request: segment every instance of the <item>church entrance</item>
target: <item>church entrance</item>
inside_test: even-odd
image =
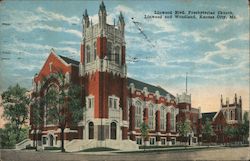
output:
[[[117,137],[116,136],[117,126],[115,122],[112,122],[111,125],[111,129],[110,127],[111,131],[110,134],[111,132],[111,139],[116,140]]]
[[[89,122],[89,130],[88,128],[89,132],[89,139],[94,139],[94,123],[93,122]]]
[[[49,137],[49,146],[53,146],[53,143],[54,139],[53,135],[50,134]]]

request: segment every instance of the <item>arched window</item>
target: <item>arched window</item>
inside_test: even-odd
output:
[[[94,60],[96,60],[97,52],[96,42],[94,42]]]
[[[160,128],[161,130],[165,130],[166,128],[166,115],[164,107],[161,107],[160,110]]]
[[[108,60],[111,60],[112,56],[112,43],[111,42],[107,42],[107,54]]]
[[[111,139],[117,140],[116,139],[116,135],[117,127],[115,122],[112,122],[111,125],[110,131],[111,135]]]
[[[155,121],[154,116],[154,109],[152,104],[150,104],[148,108],[149,108],[149,111],[148,118],[149,116],[148,121],[148,125],[150,129],[154,129],[154,119]]]
[[[115,47],[115,52],[114,57],[115,55],[114,59],[116,64],[120,64],[120,47],[118,46]]]
[[[135,105],[136,110],[135,113],[135,126],[136,128],[140,128],[140,127],[142,120],[142,111],[141,102],[137,101]]]
[[[233,111],[230,111],[230,117],[232,121],[233,119]]]
[[[60,107],[58,105],[59,101],[58,103],[59,96],[58,98],[59,94],[59,87],[55,84],[53,83],[49,85],[46,92],[44,98],[45,96],[46,103],[44,107],[45,112],[44,114],[45,120],[44,118],[45,122],[45,125],[57,125],[58,123],[58,119],[57,119],[48,111],[51,111],[52,108],[54,110],[56,107],[58,111],[55,111],[52,113],[56,112],[60,112],[58,108]]]
[[[170,115],[171,123],[171,131],[175,131],[175,112],[173,108],[171,110],[171,117]]]
[[[90,48],[87,44],[86,51],[86,62],[89,63],[90,61]]]
[[[93,122],[89,122],[89,130],[88,128],[89,132],[89,139],[94,139],[94,123]]]

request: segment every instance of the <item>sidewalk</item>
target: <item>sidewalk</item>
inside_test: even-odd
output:
[[[165,152],[170,151],[178,151],[178,150],[182,151],[196,149],[208,149],[212,148],[210,149],[217,148],[226,148],[225,146],[221,145],[218,145],[214,146],[187,146],[185,150],[185,147],[166,147],[158,148],[146,149],[145,153],[146,152],[153,151],[167,151]],[[103,154],[107,155],[112,154],[112,155],[116,154],[129,153],[137,153],[137,152],[141,153],[145,150],[143,149],[137,149],[139,150],[129,151],[123,151],[119,150],[111,151],[99,151],[93,152],[95,151],[91,152],[73,152],[71,153],[78,154],[89,154],[94,155],[92,154],[101,155],[105,155]]]

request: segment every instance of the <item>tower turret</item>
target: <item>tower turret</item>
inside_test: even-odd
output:
[[[235,92],[235,101],[234,102],[236,106],[237,104],[237,94]]]
[[[85,22],[82,22],[84,27],[83,28],[85,27],[86,28],[90,27],[89,26],[89,17],[87,11],[87,9],[85,9],[85,13],[83,15],[83,21]]]
[[[99,7],[99,14],[98,12],[99,16],[99,26],[100,28],[104,28],[104,27],[106,24],[106,19],[107,13],[106,12],[106,8],[103,1],[102,1]]]
[[[223,105],[223,98],[221,93],[221,108]]]
[[[119,28],[122,32],[123,36],[124,34],[125,23],[124,18],[122,12],[120,12],[119,19]]]
[[[241,108],[242,106],[242,99],[240,95],[239,102]]]

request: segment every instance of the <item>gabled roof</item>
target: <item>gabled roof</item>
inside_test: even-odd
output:
[[[69,58],[61,55],[57,55],[64,60],[67,64],[71,64],[76,65],[78,66],[80,62]]]
[[[152,93],[156,93],[154,92],[159,91],[160,95],[165,96],[168,94],[169,94],[172,99],[176,98],[170,93],[164,89],[160,87],[155,86],[147,83],[145,83],[141,81],[136,80],[131,78],[126,79],[128,80],[128,85],[129,87],[130,83],[133,83],[134,84],[136,89],[144,90],[142,89],[145,87],[147,87],[148,91]]]
[[[217,112],[209,112],[207,113],[202,113],[202,123],[205,123],[208,118],[209,121],[213,121],[213,119]]]

